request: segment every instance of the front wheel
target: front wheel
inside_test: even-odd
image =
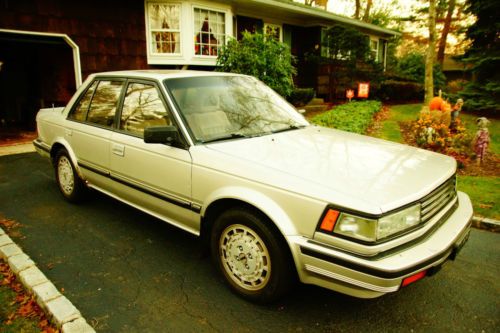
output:
[[[72,163],[68,153],[65,149],[61,149],[56,153],[55,164],[55,174],[57,183],[61,193],[68,201],[73,202],[77,202],[81,200],[84,196],[86,188],[83,182],[79,177]]]
[[[272,302],[285,294],[295,281],[295,270],[287,244],[274,228],[270,225],[271,221],[260,214],[245,208],[227,210],[217,218],[212,229],[211,244],[211,251],[214,262],[233,291],[251,301],[262,303]]]

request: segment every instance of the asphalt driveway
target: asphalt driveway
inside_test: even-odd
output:
[[[80,205],[72,205],[63,200],[56,187],[52,169],[48,161],[33,153],[0,157],[0,214],[21,224],[7,231],[11,236],[65,294],[98,331],[121,332],[227,332],[278,331],[307,332],[498,332],[500,325],[500,235],[474,229],[469,241],[455,262],[447,264],[440,273],[408,287],[398,293],[373,300],[360,300],[312,286],[299,285],[291,296],[272,306],[259,306],[243,301],[229,291],[217,275],[197,238],[114,200],[94,192],[90,201]]]

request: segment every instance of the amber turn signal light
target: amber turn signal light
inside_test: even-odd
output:
[[[322,221],[320,227],[321,230],[329,232],[332,232],[334,228],[335,224],[340,213],[338,213],[340,212],[335,210],[329,209]]]

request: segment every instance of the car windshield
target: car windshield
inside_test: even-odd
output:
[[[192,133],[198,143],[205,143],[235,138],[252,137],[300,128],[308,125],[307,121],[287,102],[279,95],[270,88],[255,78],[246,76],[207,76],[169,79],[165,80],[165,84],[173,97],[183,117],[189,126]]]

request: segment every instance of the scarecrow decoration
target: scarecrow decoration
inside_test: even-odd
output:
[[[478,125],[478,130],[475,137],[474,144],[474,150],[476,154],[477,163],[478,165],[482,164],[484,158],[488,147],[490,142],[490,138],[489,133],[487,126],[488,126],[490,122],[486,117],[481,117],[476,120],[477,127]]]

